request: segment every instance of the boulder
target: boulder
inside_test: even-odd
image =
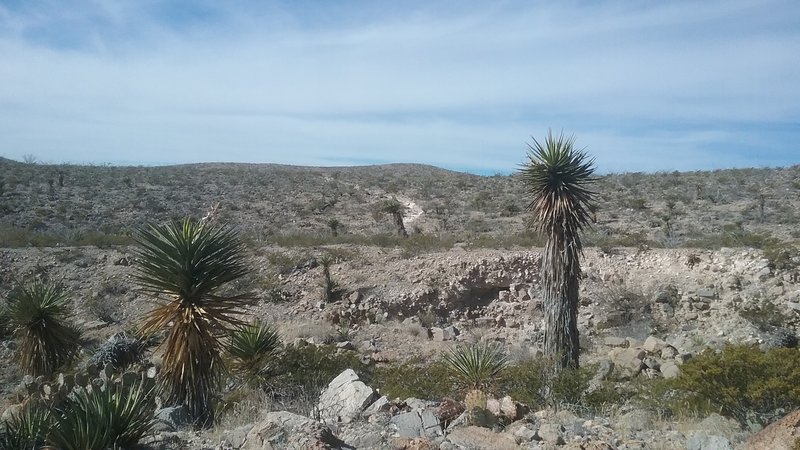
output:
[[[439,420],[432,409],[427,409],[423,410],[414,410],[409,412],[398,414],[390,419],[390,423],[394,428],[397,436],[410,438],[419,437],[435,437],[443,435]]]
[[[644,366],[642,359],[643,360],[647,353],[641,348],[615,348],[608,354],[611,360],[614,364],[615,370],[620,377],[628,377],[638,375]]]
[[[649,353],[660,353],[668,345],[665,341],[661,339],[651,335],[645,341],[642,348]]]
[[[178,406],[176,407],[170,407],[162,408],[155,412],[155,424],[153,428],[154,431],[162,431],[173,432],[192,423],[185,406]]]
[[[342,441],[335,437],[329,428],[307,417],[284,411],[267,413],[262,421],[256,424],[247,435],[243,450],[305,450],[313,448],[347,448]]]
[[[752,436],[741,446],[736,448],[749,449],[792,450],[797,440],[800,439],[800,410],[795,410]]]
[[[734,450],[729,440],[721,436],[713,435],[701,431],[690,434],[686,446],[687,450]]]
[[[676,378],[680,375],[681,371],[679,367],[674,361],[668,361],[663,363],[660,367],[660,371],[662,375],[665,379],[672,379]]]
[[[339,422],[348,423],[359,416],[378,396],[373,389],[360,381],[357,374],[351,369],[347,369],[331,381],[321,395],[318,404],[319,415],[322,422],[331,424]]]
[[[521,450],[521,448],[516,442],[515,438],[511,435],[504,433],[496,433],[491,430],[485,428],[473,426],[453,429],[448,436],[449,442],[461,448],[476,450]]]

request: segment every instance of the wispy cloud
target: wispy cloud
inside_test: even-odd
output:
[[[575,133],[579,144],[587,146],[604,170],[665,170],[798,163],[800,134],[800,4],[791,0],[636,3],[607,1],[602,3],[458,2],[335,2],[241,3],[77,0],[68,2],[20,2],[0,7],[0,154],[18,158],[29,152],[49,161],[140,161],[144,162],[245,161],[343,165],[349,161],[415,161],[485,172],[513,170],[524,157],[525,142],[551,127]]]

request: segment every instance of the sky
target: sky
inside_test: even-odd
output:
[[[594,157],[599,172],[697,170],[725,168],[789,166],[800,163],[800,0],[612,1],[310,1],[0,0],[0,156],[20,160],[29,154],[41,162],[150,165],[204,162],[244,162],[328,166],[412,162],[483,174],[510,173],[526,160],[527,144],[545,137],[549,129],[575,136],[575,144]]]

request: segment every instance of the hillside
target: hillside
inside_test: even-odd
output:
[[[476,241],[498,246],[498,237],[513,244],[515,235],[522,244],[536,243],[526,234],[525,219],[526,197],[517,175],[486,177],[443,170],[430,166],[405,164],[339,168],[298,167],[267,164],[206,164],[160,167],[124,167],[27,164],[0,159],[0,226],[5,230],[0,246],[83,243],[87,234],[126,235],[148,221],[160,222],[181,217],[201,217],[218,202],[221,219],[241,229],[250,239],[259,242],[287,242],[291,236],[330,236],[330,220],[338,220],[345,241],[393,232],[391,221],[375,213],[385,199],[396,198],[417,212],[407,227],[410,232],[458,241]],[[781,242],[795,242],[800,235],[793,226],[800,218],[800,166],[779,169],[738,169],[703,172],[642,174],[634,173],[604,175],[598,179],[596,222],[585,238],[589,246],[711,247],[739,245],[765,247],[770,237]]]
[[[583,369],[550,385],[540,385],[547,362],[542,357],[544,316],[539,275],[541,239],[526,230],[525,193],[517,175],[483,177],[414,164],[355,167],[299,167],[268,164],[200,164],[163,167],[124,167],[25,164],[0,158],[0,306],[7,305],[10,292],[25,280],[49,279],[65,289],[83,340],[77,363],[63,369],[67,376],[100,386],[118,379],[160,377],[159,335],[144,342],[140,361],[124,369],[92,363],[117,337],[134,335],[154,301],[134,280],[139,263],[130,235],[145,224],[205,215],[218,204],[212,220],[241,230],[250,273],[228,286],[226,292],[249,292],[255,297],[245,316],[267,322],[279,332],[280,346],[270,383],[253,389],[231,375],[219,395],[219,419],[211,430],[193,430],[173,408],[158,409],[159,423],[143,450],[309,448],[309,435],[320,448],[401,449],[603,449],[764,448],[743,443],[761,428],[800,405],[769,400],[768,407],[724,410],[705,401],[693,405],[669,389],[697,361],[714,361],[705,375],[721,374],[722,382],[740,382],[746,373],[773,377],[752,396],[791,392],[786,383],[800,383],[797,352],[800,318],[800,167],[677,173],[603,175],[597,181],[596,221],[586,234],[578,318]],[[457,389],[442,367],[442,355],[459,346],[477,343],[498,344],[510,362],[505,374],[489,384],[486,411],[493,400],[499,406],[482,419],[469,414],[443,420],[444,409],[469,406],[465,389]],[[8,415],[33,399],[52,400],[64,392],[64,377],[33,379],[15,363],[0,366],[0,404]],[[368,385],[370,395],[353,416],[325,418],[327,384],[349,367]],[[710,359],[734,344],[743,344],[758,355],[775,355],[780,369],[741,369],[741,354],[727,361]],[[404,204],[409,239],[397,238],[391,219],[378,211],[392,197]],[[10,361],[19,344],[0,318],[0,357]],[[700,386],[720,393],[716,378]],[[753,393],[730,390],[722,398]],[[333,393],[350,399],[355,393]]]

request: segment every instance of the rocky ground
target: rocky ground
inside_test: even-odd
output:
[[[316,344],[333,341],[344,327],[348,341],[340,346],[376,362],[434,358],[459,341],[500,341],[515,359],[539,354],[543,327],[538,277],[539,251],[470,250],[457,246],[451,251],[410,256],[400,249],[347,246],[311,248],[252,248],[253,275],[235,288],[257,292],[260,299],[250,313],[277,325],[285,342]],[[711,251],[615,248],[611,253],[589,248],[585,255],[579,319],[584,364],[598,364],[604,378],[627,380],[639,377],[676,377],[684,361],[705,348],[719,348],[728,343],[751,343],[769,347],[796,344],[800,310],[800,281],[797,270],[775,270],[758,250],[739,249]],[[337,440],[356,448],[549,448],[568,444],[572,448],[723,448],[743,441],[750,432],[741,430],[734,421],[716,415],[687,423],[670,422],[641,410],[621,408],[602,416],[585,417],[568,410],[541,410],[524,414],[505,404],[514,421],[502,431],[468,426],[462,420],[444,424],[439,418],[442,399],[383,399],[366,385],[352,391],[353,375],[345,374],[329,388],[332,401],[323,392],[318,409],[302,415],[265,409],[230,431],[218,428],[208,432],[162,431],[156,448],[303,448],[302,439],[320,435],[320,442]],[[131,248],[79,248],[0,249],[0,285],[5,292],[15,279],[44,274],[62,283],[72,293],[78,318],[90,338],[100,342],[115,332],[131,328],[149,308],[149,299],[137,291],[131,277],[136,267]],[[326,254],[336,258],[330,272],[339,289],[337,301],[322,302],[322,273],[317,258]],[[3,393],[8,396],[20,382],[22,376],[7,364],[1,371]],[[321,411],[337,407],[343,402],[349,410],[319,415]],[[500,398],[496,413],[505,415]]]

